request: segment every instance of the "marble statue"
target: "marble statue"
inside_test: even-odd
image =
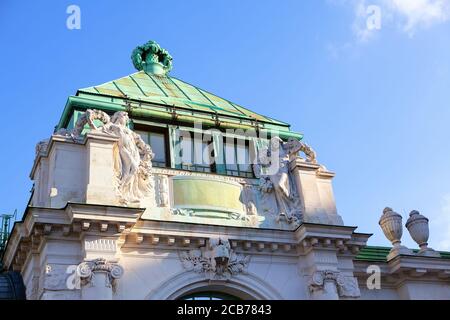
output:
[[[153,183],[151,177],[152,161],[154,154],[150,146],[145,143],[139,135],[128,128],[127,124],[129,120],[128,114],[123,111],[116,112],[112,117],[100,110],[94,110],[88,109],[78,120],[73,130],[62,129],[56,132],[57,135],[61,135],[78,139],[87,124],[92,132],[100,132],[118,137],[118,146],[117,151],[114,156],[114,168],[116,175],[116,188],[120,204],[125,205],[133,205],[137,204],[153,190]],[[104,125],[100,127],[95,126],[94,120],[100,120]]]
[[[291,158],[304,148],[305,145],[299,141],[294,139],[289,139],[286,143],[278,137],[273,137],[270,141],[269,146],[260,150],[258,157],[258,164],[254,166],[256,176],[260,178],[260,187],[262,194],[262,201],[266,211],[272,212],[276,211],[279,219],[284,217],[289,222],[297,221],[301,220],[301,205],[299,196],[291,173],[289,169],[289,165]],[[265,170],[266,174],[261,174],[262,170]]]
[[[150,180],[152,164],[151,161],[154,155],[149,145],[144,142],[140,136],[127,127],[127,123],[129,119],[127,112],[119,111],[112,116],[111,121],[103,126],[104,131],[119,137],[118,146],[119,156],[115,158],[115,170],[117,175],[119,196],[121,204],[137,203],[150,192],[152,186]]]

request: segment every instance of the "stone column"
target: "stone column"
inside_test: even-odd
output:
[[[112,300],[115,289],[117,284],[117,280],[122,277],[124,270],[120,265],[112,262],[108,262],[103,258],[100,258],[86,261],[78,265],[77,270],[77,274],[80,278],[81,286],[81,300]]]
[[[354,268],[352,262],[356,251],[355,247],[348,248],[351,242],[355,246],[364,246],[368,237],[364,235],[358,237],[354,232],[354,227],[334,226],[327,226],[311,224],[306,224],[301,225],[295,232],[299,243],[298,247],[300,252],[299,261],[300,272],[308,288],[310,298],[316,300],[354,299],[360,297],[360,292],[357,280],[354,276]]]

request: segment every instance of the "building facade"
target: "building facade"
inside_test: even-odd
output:
[[[4,269],[21,274],[28,299],[325,299],[450,299],[450,254],[428,248],[428,220],[414,210],[406,224],[408,231],[421,248],[413,251],[401,245],[402,217],[389,208],[385,209],[380,220],[381,227],[393,244],[393,248],[367,247],[370,234],[358,232],[356,227],[346,225],[336,209],[332,185],[334,174],[319,162],[313,149],[303,142],[303,135],[292,130],[288,124],[259,114],[169,75],[172,65],[171,55],[152,40],[132,51],[132,61],[138,72],[104,84],[79,90],[69,98],[53,136],[36,144],[36,156],[30,176],[34,182],[33,193],[22,220],[14,225],[3,256]]]

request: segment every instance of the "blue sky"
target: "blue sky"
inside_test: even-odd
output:
[[[3,0],[0,4],[0,35],[2,42],[0,65],[0,94],[2,109],[0,175],[1,213],[11,212],[16,208],[22,213],[28,200],[32,184],[28,177],[33,161],[35,143],[50,135],[60,116],[67,98],[79,88],[100,84],[134,72],[130,57],[132,49],[150,39],[157,41],[175,57],[172,75],[261,113],[291,123],[293,130],[304,132],[305,140],[318,152],[318,161],[337,173],[334,186],[338,210],[347,225],[359,226],[358,231],[374,233],[369,245],[388,245],[377,223],[384,206],[391,206],[406,219],[409,210],[416,209],[431,219],[430,245],[437,249],[450,250],[450,125],[450,20],[450,0],[399,0],[219,1],[57,1],[21,1]],[[66,28],[67,6],[77,4],[81,10],[81,30],[70,30]],[[367,29],[366,22],[368,16],[365,10],[369,5],[377,5],[381,14],[380,29]],[[404,243],[411,247],[417,247],[405,231]]]

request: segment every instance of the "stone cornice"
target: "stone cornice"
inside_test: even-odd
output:
[[[354,233],[356,227],[346,226],[339,226],[305,223],[300,225],[295,232],[295,237],[298,243],[303,247],[303,251],[307,252],[316,248],[337,249],[339,253],[344,254],[356,255],[359,251],[361,247],[365,246],[367,241],[372,234]]]
[[[400,255],[388,261],[387,264],[392,274],[399,271],[405,272],[421,273],[426,274],[424,273],[434,272],[445,273],[450,277],[450,260],[437,257],[429,257],[417,255]]]
[[[301,224],[296,231],[292,231],[268,229],[260,229],[237,227],[179,223],[175,222],[164,222],[148,220],[140,221],[131,229],[123,248],[130,248],[139,247],[143,248],[157,246],[162,249],[175,249],[185,247],[199,246],[208,238],[226,234],[233,248],[242,251],[252,251],[257,254],[269,252],[286,255],[300,255],[316,249],[335,250],[341,254],[356,255],[361,247],[365,246],[370,234],[354,233],[355,227],[336,226],[312,224]]]
[[[356,227],[326,225],[306,223],[301,225],[294,231],[263,229],[170,222],[165,222],[149,220],[138,220],[144,209],[124,207],[68,203],[65,207],[60,209],[36,207],[29,207],[22,223],[17,223],[11,235],[11,241],[5,253],[4,260],[6,266],[13,264],[19,267],[24,263],[29,253],[33,250],[39,250],[43,238],[55,237],[69,239],[69,235],[91,234],[117,237],[119,243],[125,247],[149,247],[156,246],[167,249],[175,249],[191,247],[197,247],[202,244],[209,238],[222,234],[226,234],[233,249],[240,251],[289,255],[300,255],[316,249],[336,250],[341,254],[355,255],[371,235],[354,232]]]
[[[297,167],[301,169],[303,171],[308,171],[315,172],[317,176],[330,179],[334,177],[336,173],[327,170],[324,166],[321,165],[316,163],[306,162],[305,159],[299,158],[301,157],[297,157],[290,161],[290,170],[294,170]]]
[[[399,255],[389,261],[380,262],[378,261],[365,261],[359,260],[354,262],[355,269],[354,274],[358,276],[358,278],[365,279],[370,275],[366,271],[368,266],[374,265],[379,266],[383,280],[384,286],[397,286],[405,281],[416,280],[420,277],[421,280],[437,281],[441,280],[446,282],[450,277],[450,259],[447,259],[439,257],[431,257],[415,255]]]
[[[125,207],[109,206],[86,204],[72,203],[68,203],[65,207],[61,209],[37,207],[28,207],[21,222],[16,222],[11,234],[3,259],[4,264],[7,268],[15,264],[17,269],[23,264],[29,254],[34,250],[38,250],[42,241],[43,236],[48,236],[53,233],[56,233],[66,237],[73,233],[101,233],[105,235],[113,235],[118,237],[129,230],[137,221],[144,209]]]

